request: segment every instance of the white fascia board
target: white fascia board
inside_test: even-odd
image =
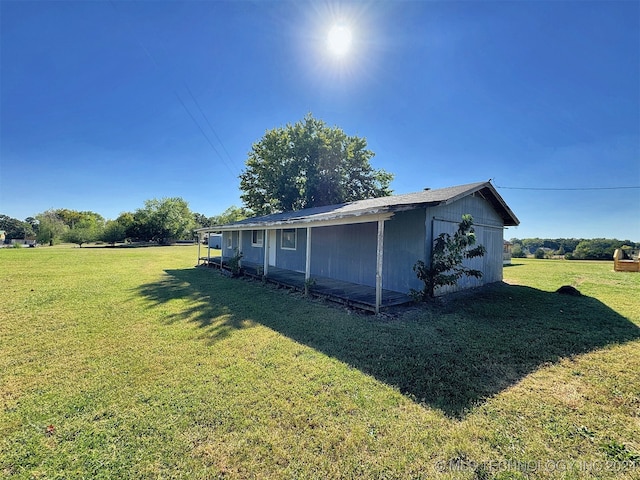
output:
[[[212,227],[204,227],[196,229],[194,231],[199,233],[203,233],[220,232],[222,229],[218,226],[214,226]]]
[[[318,219],[308,218],[302,218],[283,221],[271,222],[266,222],[246,223],[239,225],[232,225],[220,226],[214,229],[209,230],[223,231],[256,230],[267,230],[285,228],[299,228],[332,226],[375,222],[382,220],[388,220],[393,216],[393,212],[377,213],[366,213]]]

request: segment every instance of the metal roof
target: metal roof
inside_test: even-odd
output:
[[[296,211],[285,212],[250,218],[230,224],[202,228],[197,230],[201,232],[232,230],[244,230],[284,226],[292,226],[299,225],[312,226],[316,224],[360,223],[390,218],[394,212],[413,209],[421,207],[449,204],[471,194],[477,193],[490,203],[502,218],[505,226],[513,226],[518,225],[519,221],[489,181],[410,193],[369,199],[334,205],[310,208]]]

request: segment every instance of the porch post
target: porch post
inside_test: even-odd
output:
[[[202,233],[200,232],[198,232],[198,236],[197,241],[198,241],[197,260],[197,266],[201,265],[200,264],[200,251],[202,239]]]
[[[382,300],[382,280],[383,266],[384,220],[378,220],[377,239],[377,247],[376,270],[376,300],[375,309],[377,315],[379,313]]]
[[[310,280],[311,260],[311,227],[306,227],[306,252],[305,275],[305,281]]]
[[[238,249],[238,253],[239,255],[242,251],[242,244],[243,230],[239,230],[238,235],[239,240]],[[238,263],[239,265],[240,268],[242,264],[242,259],[240,258]]]
[[[268,231],[266,228],[263,232],[264,257],[263,268],[263,275],[267,277],[268,271],[269,249]]]

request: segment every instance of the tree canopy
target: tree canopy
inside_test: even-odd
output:
[[[35,216],[39,223],[37,238],[38,243],[48,243],[52,245],[70,228],[65,223],[58,215],[55,210],[48,210]]]
[[[13,218],[3,214],[0,214],[0,230],[5,230],[6,240],[7,241],[14,239],[33,238],[37,232],[34,229],[34,224],[37,228],[37,221],[31,217],[28,218],[23,221]],[[35,223],[31,223],[32,220]]]
[[[621,248],[624,250],[637,248],[638,244],[628,241],[629,240],[622,241],[614,239],[596,238],[595,239],[581,240],[570,257],[570,259],[591,260],[611,260],[616,249]]]
[[[627,239],[623,240],[602,238],[587,239],[565,238],[548,239],[536,238],[527,238],[523,239],[513,238],[509,241],[512,243],[512,257],[525,257],[529,255],[533,255],[537,258],[564,256],[565,259],[572,260],[611,260],[615,249],[620,248],[626,251],[632,251],[640,249],[640,242],[633,242]]]
[[[73,228],[69,229],[62,235],[62,239],[67,242],[76,244],[81,247],[84,244],[98,240],[102,235],[103,231],[102,227],[89,221],[84,220],[77,223]]]
[[[391,195],[390,185],[393,175],[381,169],[376,171],[369,162],[375,153],[367,149],[366,139],[348,135],[339,127],[330,127],[324,122],[308,114],[301,122],[267,131],[262,139],[253,144],[246,164],[246,168],[240,176],[241,197],[246,207],[258,215],[308,208]]]
[[[209,222],[215,218],[207,219],[202,215],[193,214],[189,209],[187,202],[180,197],[153,199],[145,201],[145,207],[135,211],[121,213],[116,220],[105,221],[104,217],[94,212],[65,209],[50,209],[21,221],[0,213],[0,229],[6,230],[6,242],[19,238],[37,238],[37,242],[41,244],[47,243],[52,245],[60,241],[75,243],[81,246],[86,243],[103,240],[113,245],[126,239],[137,241],[154,241],[161,243],[189,238],[193,238],[192,228],[196,227],[196,220],[203,218]],[[230,215],[239,213],[235,212],[236,206],[225,212]]]
[[[145,207],[137,210],[133,215],[133,222],[128,231],[132,232],[134,237],[143,240],[152,240],[161,243],[166,243],[172,240],[180,239],[189,235],[191,230],[195,224],[194,216],[190,210],[186,201],[179,197],[155,199],[145,200]]]
[[[67,226],[68,230],[61,236],[64,241],[77,244],[81,247],[85,243],[93,242],[101,238],[105,224],[104,218],[99,214],[89,211],[78,211],[66,209],[59,209],[54,212]]]
[[[53,211],[59,219],[61,219],[71,230],[80,223],[94,225],[103,226],[105,222],[104,218],[98,213],[90,211],[79,211],[67,209],[57,209]]]
[[[219,215],[214,216],[209,219],[212,225],[221,225],[228,224],[242,220],[251,215],[243,208],[232,205]]]
[[[126,237],[126,228],[124,224],[120,223],[116,220],[108,220],[106,224],[102,234],[102,240],[114,246],[118,242],[124,241]]]

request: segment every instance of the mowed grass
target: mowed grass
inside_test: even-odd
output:
[[[360,314],[254,281],[227,278],[212,270],[193,267],[197,254],[192,246],[133,249],[75,248],[2,249],[0,260],[0,478],[12,478],[639,478],[640,473],[640,274],[612,272],[612,262],[517,261],[505,270],[505,284],[450,298],[431,306],[404,309],[382,317]],[[576,286],[585,296],[573,297],[552,293],[563,284]]]

